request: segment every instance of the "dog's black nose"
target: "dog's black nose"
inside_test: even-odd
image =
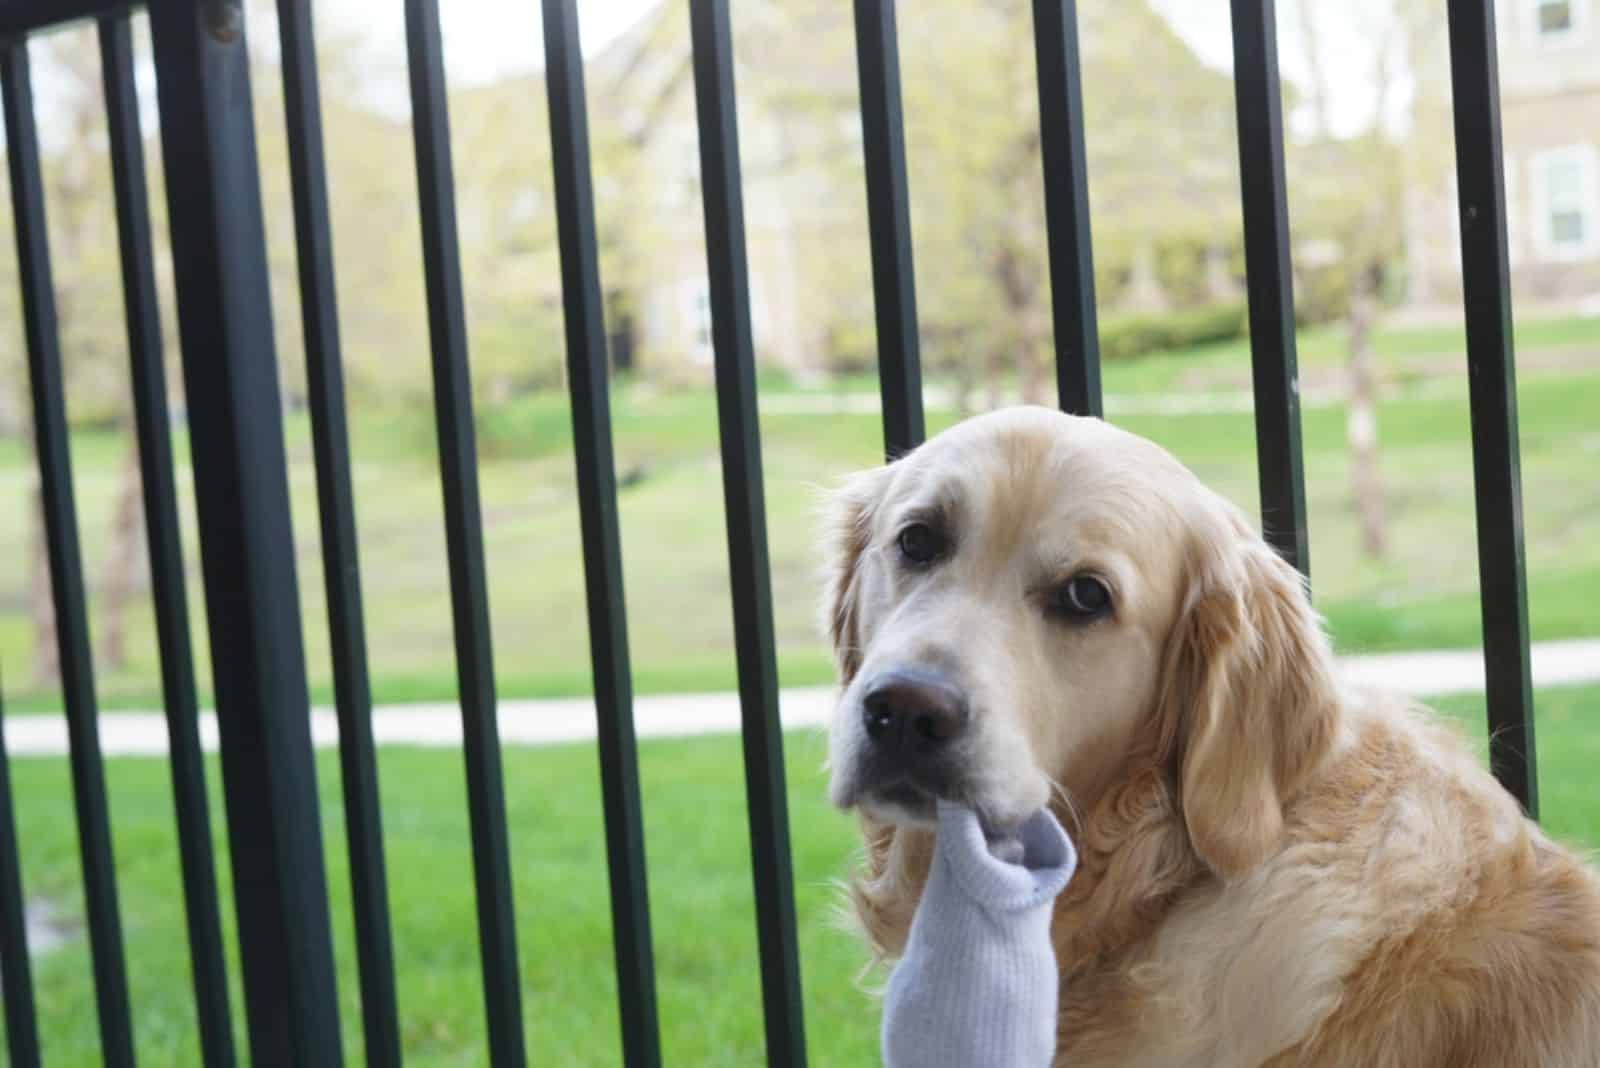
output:
[[[937,673],[920,669],[898,669],[884,672],[871,680],[862,701],[864,727],[869,738],[879,749],[900,751],[904,755],[930,753],[945,746],[963,732],[969,719],[968,704],[963,692],[947,679]]]

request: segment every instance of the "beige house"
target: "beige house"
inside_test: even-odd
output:
[[[714,361],[691,48],[687,12],[670,3],[658,7],[591,61],[592,105],[605,111],[593,121],[615,123],[627,144],[632,180],[623,195],[632,200],[627,244],[635,261],[628,280],[628,345],[655,373],[709,374]],[[784,116],[773,111],[760,86],[765,79],[736,53],[735,68],[753,340],[759,364],[802,374],[817,364],[817,343],[800,320],[797,207],[814,215],[805,172],[786,163]],[[759,35],[763,1],[741,8],[741,28]]]
[[[1552,312],[1600,310],[1600,0],[1497,0],[1509,252],[1518,310],[1540,309]],[[1406,238],[1411,302],[1424,308],[1460,299],[1460,246],[1454,179],[1445,153],[1439,165],[1409,189]],[[1448,85],[1447,71],[1435,73]]]

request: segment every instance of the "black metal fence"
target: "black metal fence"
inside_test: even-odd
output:
[[[241,0],[149,0],[250,1052],[256,1065],[318,1066],[342,1061]],[[201,1052],[208,1066],[235,1063],[197,714],[138,107],[126,0],[0,0],[0,66],[31,388],[103,1061],[130,1066],[135,1061],[74,504],[40,159],[29,73],[28,35],[76,19],[98,19],[146,516]],[[716,378],[767,1053],[769,1064],[802,1065],[806,1058],[786,816],[728,0],[690,0]],[[585,101],[575,0],[544,0],[545,50],[621,1026],[626,1063],[660,1063]],[[490,1060],[520,1065],[525,1056],[438,0],[404,0],[437,420]],[[371,1064],[398,1064],[401,1057],[372,730],[310,0],[278,0],[295,225],[366,1049]],[[1493,772],[1533,812],[1536,799],[1504,190],[1492,0],[1448,0],[1478,531]],[[1232,0],[1240,160],[1262,510],[1268,538],[1305,572],[1309,566],[1273,0]],[[894,0],[854,0],[886,455],[913,449],[924,433]],[[1074,0],[1033,0],[1047,225],[1061,407],[1098,416],[1102,407]],[[40,1063],[7,766],[0,747],[0,941],[10,1059],[17,1067]]]

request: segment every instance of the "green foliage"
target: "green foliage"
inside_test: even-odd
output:
[[[106,157],[104,108],[94,27],[84,24],[40,37],[33,46],[36,84],[50,84],[48,119],[41,114],[41,170],[68,419],[81,425],[111,425],[123,420],[127,408],[124,328],[110,169]],[[5,423],[23,410],[28,386],[10,196],[0,208],[0,316],[13,331],[0,350],[0,435],[9,429]]]
[[[1125,360],[1163,351],[1186,349],[1218,342],[1235,340],[1245,336],[1248,328],[1247,311],[1243,301],[1157,315],[1124,316],[1105,320],[1100,327],[1101,354],[1104,360]]]
[[[1345,263],[1333,263],[1319,270],[1303,272],[1298,278],[1294,293],[1296,322],[1301,325],[1313,325],[1336,322],[1342,319],[1349,310],[1352,296],[1352,275]]]
[[[1047,379],[1050,320],[1031,14],[1021,0],[929,0],[901,25],[907,147],[925,368],[969,383],[1023,372],[1035,389]],[[1082,10],[1085,105],[1097,284],[1110,329],[1108,353],[1129,354],[1220,335],[1199,319],[1168,324],[1114,318],[1122,312],[1199,308],[1228,298],[1241,273],[1231,89],[1225,73],[1206,67],[1146,0]],[[743,63],[740,96],[752,280],[792,313],[761,355],[843,375],[871,369],[876,359],[851,20],[845,7],[764,1],[742,13],[735,44]],[[592,60],[590,86],[597,235],[606,290],[640,327],[638,369],[660,383],[704,381],[682,349],[683,291],[703,272],[697,183],[683,172],[695,145],[686,20],[669,4]],[[476,399],[486,406],[561,383],[562,320],[543,79],[535,73],[450,93],[461,258]],[[369,103],[378,63],[359,34],[321,38],[329,191],[346,383],[353,404],[425,403],[432,389],[410,126]],[[71,137],[46,148],[71,416],[78,422],[118,420],[126,404],[114,235],[93,34],[79,30],[51,39],[48,65],[68,75]],[[281,381],[289,397],[303,396],[304,370],[281,85],[264,44],[253,88]],[[1376,187],[1351,175],[1391,161],[1392,146],[1374,138],[1291,151],[1297,234],[1346,234]],[[1340,308],[1345,288],[1337,271],[1317,271],[1301,282],[1306,321],[1323,322]],[[157,255],[167,256],[160,154],[153,139],[148,147]],[[23,380],[12,348],[0,354],[0,389]],[[16,320],[15,286],[0,284],[0,316]],[[166,323],[174,322],[168,275],[160,271]],[[18,400],[0,395],[0,422]]]

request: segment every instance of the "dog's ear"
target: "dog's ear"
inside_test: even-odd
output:
[[[1248,872],[1268,856],[1281,835],[1284,804],[1332,745],[1339,707],[1330,648],[1300,575],[1261,539],[1244,528],[1220,547],[1214,543],[1198,551],[1180,620],[1167,650],[1161,717],[1169,737],[1186,827],[1195,852],[1218,876],[1230,880]]]
[[[822,629],[829,636],[841,684],[848,685],[860,667],[861,657],[857,618],[859,591],[858,573],[860,561],[870,542],[873,515],[882,497],[888,478],[889,467],[880,467],[853,475],[827,498],[825,531],[823,541],[825,568],[822,608]]]

